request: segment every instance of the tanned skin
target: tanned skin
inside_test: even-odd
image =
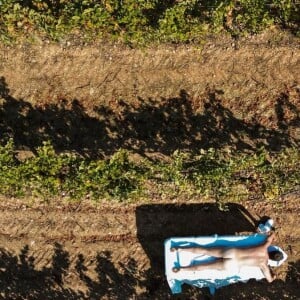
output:
[[[243,248],[235,248],[217,247],[207,248],[199,246],[195,247],[187,248],[171,248],[171,251],[184,251],[189,252],[195,254],[200,254],[205,255],[212,256],[217,258],[217,260],[210,263],[202,264],[198,265],[188,266],[177,268],[178,267],[173,268],[173,271],[176,272],[180,271],[181,269],[195,271],[199,271],[211,269],[236,271],[238,272],[241,267],[246,266],[255,266],[260,268],[268,282],[272,282],[276,277],[272,275],[268,265],[268,260],[269,258],[267,249],[271,244],[274,238],[274,233],[272,233],[266,240],[264,244],[253,247]]]

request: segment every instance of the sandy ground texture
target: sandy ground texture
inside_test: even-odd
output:
[[[300,60],[299,41],[293,37],[275,33],[234,41],[227,38],[213,39],[198,47],[173,45],[147,49],[131,49],[120,46],[61,44],[22,45],[11,47],[0,46],[0,126],[1,140],[13,137],[21,159],[31,154],[43,140],[50,139],[58,151],[76,151],[83,155],[107,156],[122,147],[142,156],[169,156],[174,150],[195,151],[211,147],[252,151],[263,145],[270,151],[279,150],[286,146],[300,147]],[[185,287],[182,296],[171,296],[165,279],[163,265],[163,240],[172,236],[249,233],[254,231],[260,216],[270,216],[276,220],[276,242],[290,255],[287,263],[275,271],[279,279],[269,285],[264,281],[230,286],[217,291],[214,299],[300,299],[299,254],[299,193],[293,193],[270,202],[257,200],[228,205],[228,211],[220,211],[213,203],[202,203],[201,199],[178,200],[178,204],[159,199],[146,204],[121,204],[101,203],[94,205],[88,203],[68,204],[58,201],[50,204],[36,203],[24,200],[0,198],[0,299],[208,299],[208,291]]]

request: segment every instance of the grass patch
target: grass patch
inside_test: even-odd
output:
[[[186,0],[182,1],[164,0],[108,0],[104,1],[88,0],[81,1],[57,0],[44,1],[40,0],[0,0],[0,39],[7,43],[24,38],[29,39],[44,38],[57,41],[69,36],[75,35],[85,40],[106,39],[112,41],[120,41],[130,44],[143,44],[151,42],[193,42],[201,40],[207,33],[226,32],[236,36],[260,32],[275,25],[299,35],[300,13],[300,5],[298,0],[287,0],[283,1],[275,0],[266,1],[254,0],[227,0],[223,1],[217,0]]]
[[[249,154],[210,149],[206,151],[202,150],[196,155],[175,151],[169,162],[159,161],[155,162],[145,159],[138,162],[132,160],[129,152],[125,150],[119,150],[108,159],[91,160],[72,153],[55,153],[54,149],[50,142],[44,142],[42,146],[37,148],[36,155],[22,160],[17,159],[13,141],[9,140],[6,144],[0,147],[0,193],[9,197],[30,197],[42,199],[46,201],[59,197],[81,200],[86,198],[97,201],[103,199],[110,199],[120,201],[143,198],[150,202],[153,197],[165,197],[172,198],[180,196],[194,196],[213,199],[220,203],[228,201],[238,201],[251,198],[277,199],[281,194],[294,190],[299,187],[300,177],[300,153],[298,149],[288,148],[278,153],[271,153],[262,148],[255,153]]]

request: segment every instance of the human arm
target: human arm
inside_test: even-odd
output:
[[[269,283],[273,282],[276,278],[276,276],[273,276],[269,267],[267,266],[269,265],[263,264],[260,268],[265,277]]]
[[[273,232],[269,234],[266,240],[265,247],[269,247],[274,240],[275,238],[275,233]]]

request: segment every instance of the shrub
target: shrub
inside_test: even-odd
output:
[[[43,199],[49,201],[57,197],[64,197],[81,200],[87,198],[94,200],[105,199],[114,199],[120,201],[137,198],[148,194],[148,197],[159,196],[175,197],[182,195],[187,197],[194,196],[214,199],[221,204],[227,201],[237,201],[254,197],[269,199],[275,199],[282,194],[298,188],[300,180],[300,149],[289,148],[279,153],[270,153],[263,148],[251,154],[239,153],[214,149],[202,150],[200,154],[196,155],[175,151],[169,162],[158,161],[154,162],[145,159],[139,162],[131,160],[128,151],[121,149],[109,158],[90,160],[71,153],[63,153],[57,154],[50,142],[44,142],[42,146],[37,148],[36,155],[20,161],[16,158],[13,141],[9,140],[4,146],[0,146],[0,193],[10,197],[31,197]]]
[[[78,1],[61,0],[53,1],[33,0],[29,1],[13,0],[0,0],[0,37],[2,41],[7,42],[24,38],[33,38],[37,36],[54,40],[59,40],[66,37],[75,35],[83,39],[96,39],[120,40],[130,44],[161,41],[166,42],[188,42],[201,40],[207,33],[223,31],[236,35],[260,32],[274,24],[285,29],[291,29],[295,34],[299,33],[300,15],[299,1],[293,0],[272,0],[268,2],[257,0],[227,0],[223,1],[217,0],[184,0],[180,1],[164,0],[110,0],[102,1],[90,0]]]

